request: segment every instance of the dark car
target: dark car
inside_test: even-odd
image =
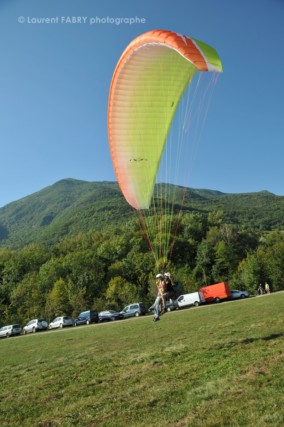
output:
[[[98,314],[95,310],[86,310],[88,311],[81,312],[78,317],[74,320],[74,326],[85,324],[89,325],[91,323],[98,323],[99,319]]]
[[[136,316],[136,317],[147,314],[146,313],[146,308],[143,302],[138,302],[140,303],[134,303],[127,306],[120,312],[123,316],[125,318]]]
[[[107,310],[99,313],[99,321],[101,322],[115,320],[119,320],[124,318],[122,314],[116,311],[112,310]]]

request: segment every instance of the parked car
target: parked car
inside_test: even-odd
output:
[[[249,297],[249,292],[244,290],[240,291],[242,290],[231,290],[231,299],[241,299]]]
[[[170,312],[175,310],[179,308],[177,302],[177,300],[171,299],[170,299],[166,301],[166,311]],[[153,312],[155,308],[155,304],[153,304],[148,310],[149,312]]]
[[[7,338],[12,336],[19,335],[21,334],[22,330],[21,326],[17,324],[13,324],[15,325],[10,325],[1,327],[0,330],[0,337],[7,337]]]
[[[177,300],[171,299],[170,299],[166,301],[166,310],[169,312],[173,311],[179,308],[177,302]]]
[[[69,326],[73,326],[74,324],[74,322],[72,318],[68,316],[59,316],[61,317],[56,317],[49,325],[49,329],[57,328],[61,328]]]
[[[178,307],[180,308],[184,307],[193,306],[197,307],[201,304],[205,302],[205,300],[202,293],[200,292],[194,292],[188,294],[180,295],[177,300]]]
[[[44,319],[34,319],[30,321],[29,321],[27,325],[23,327],[23,333],[26,334],[30,332],[34,333],[38,331],[42,331],[47,329],[48,328],[48,324],[46,320]]]
[[[81,312],[78,317],[74,320],[74,326],[85,324],[89,325],[91,323],[98,323],[99,319],[98,314],[95,310],[86,310],[88,311]]]
[[[100,323],[101,322],[105,321],[118,320],[123,319],[123,315],[119,312],[112,310],[105,310],[107,311],[103,311],[98,314]]]
[[[136,317],[147,314],[146,313],[146,308],[143,302],[138,302],[140,303],[134,303],[127,306],[120,312],[122,314],[123,318],[133,317],[136,316]]]

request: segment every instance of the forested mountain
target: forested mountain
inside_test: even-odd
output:
[[[31,195],[11,203],[0,209],[0,246],[11,247],[20,247],[32,242],[40,242],[50,244],[55,243],[65,236],[72,235],[91,230],[101,230],[106,224],[120,222],[121,219],[131,217],[132,211],[121,195],[116,183],[92,183],[71,179],[64,179]]]
[[[0,208],[0,247],[20,248],[30,243],[38,243],[53,244],[66,237],[93,230],[100,230],[113,225],[121,225],[128,221],[133,219],[133,210],[125,201],[116,183],[112,182],[88,182],[71,179],[64,179],[33,194]],[[183,210],[205,214],[214,211],[222,210],[227,222],[247,228],[264,231],[283,230],[284,226],[284,197],[275,195],[266,191],[255,193],[233,194],[226,194],[218,191],[197,189],[187,189]],[[177,191],[182,191],[182,188],[170,186]]]
[[[183,214],[180,218],[180,205],[166,205],[166,218],[169,210],[173,213],[170,230],[154,232],[152,242],[161,246],[168,235],[174,242],[174,249],[166,252],[167,258],[163,258],[160,251],[154,256],[154,246],[144,237],[149,237],[141,227],[133,210],[125,201],[116,183],[107,182],[95,183],[66,179],[0,209],[0,325],[19,323],[23,324],[32,318],[45,317],[50,320],[55,316],[63,314],[77,316],[82,310],[93,307],[97,310],[113,308],[119,310],[133,301],[143,301],[150,306],[156,296],[155,277],[158,271],[170,271],[186,293],[195,291],[204,286],[228,280],[232,289],[246,288],[251,294],[255,293],[259,283],[269,283],[273,292],[284,289],[284,197],[276,196],[265,191],[251,194],[225,194],[217,191],[188,189],[184,198]],[[179,193],[174,200],[182,200],[185,191],[180,187],[167,185],[167,191]],[[160,203],[164,187],[161,183],[155,190],[154,197]]]

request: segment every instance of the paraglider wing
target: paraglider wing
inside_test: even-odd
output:
[[[108,112],[108,130],[111,155],[118,183],[123,194],[128,203],[136,209],[147,209],[150,204],[158,168],[171,123],[180,100],[187,86],[197,71],[222,71],[222,65],[219,57],[215,50],[204,43],[173,32],[161,30],[155,30],[143,34],[132,41],[123,53],[117,64],[114,72],[110,90]]]

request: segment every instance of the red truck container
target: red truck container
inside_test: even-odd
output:
[[[219,302],[223,299],[226,299],[230,298],[231,294],[229,286],[227,282],[222,282],[220,283],[211,285],[204,287],[203,287],[199,290],[203,295],[204,298],[206,302],[213,302],[211,301]]]

